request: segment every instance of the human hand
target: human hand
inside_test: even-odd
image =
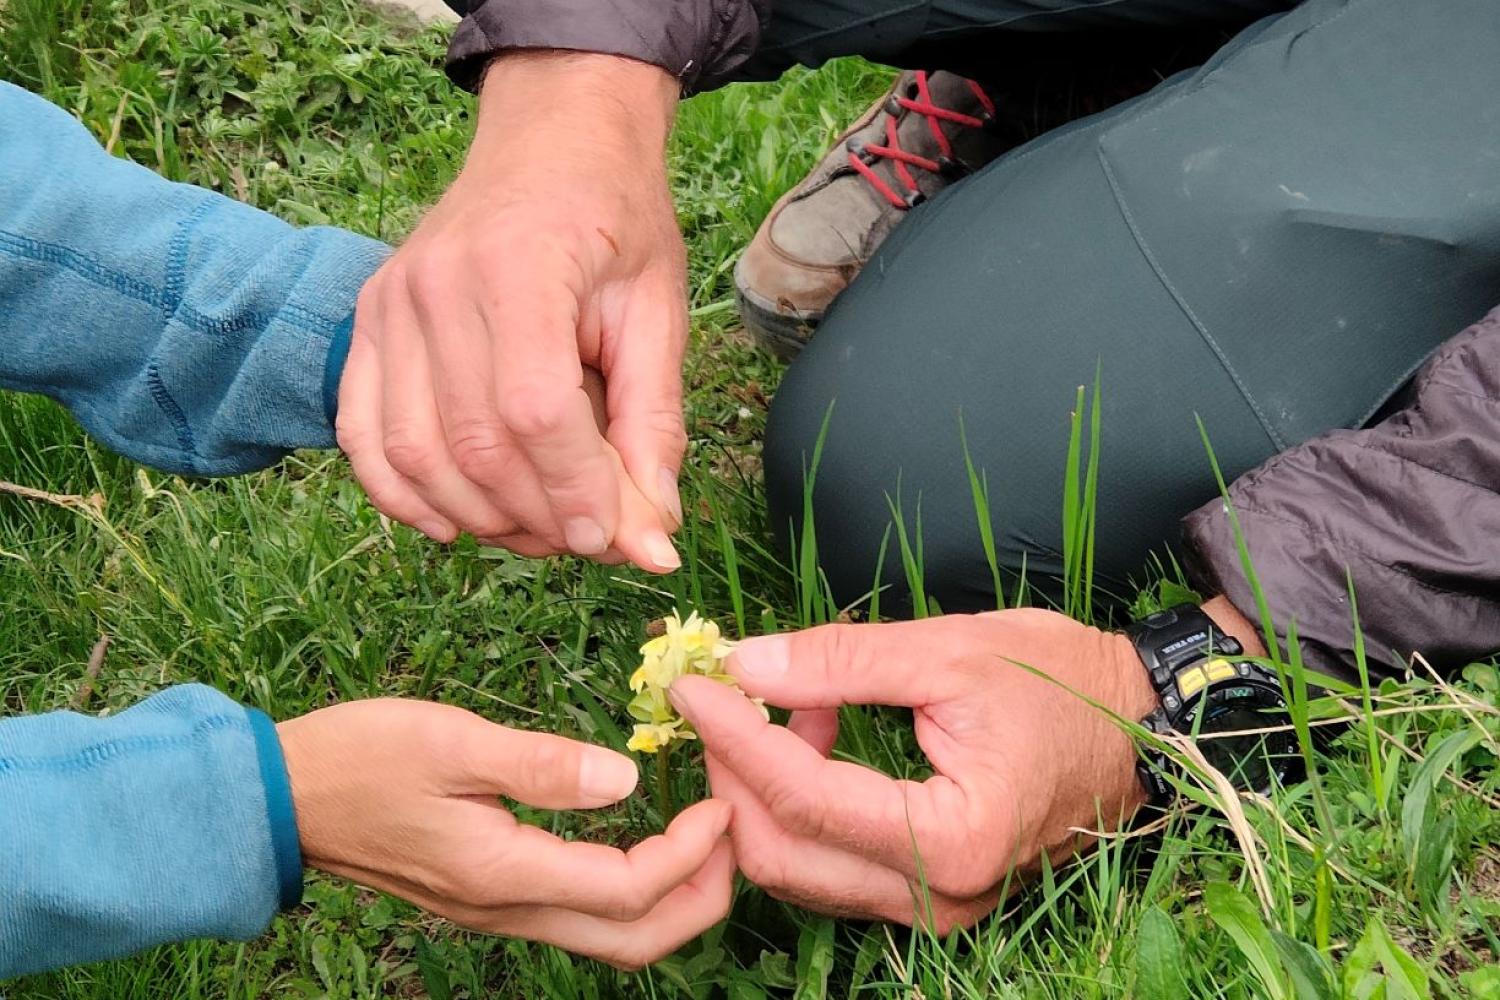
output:
[[[543,809],[586,809],[609,805],[629,795],[639,779],[635,763],[612,751],[551,735],[507,729],[460,709],[429,702],[385,699],[345,703],[279,724],[306,864],[395,895],[470,929],[543,941],[629,969],[657,960],[724,918],[730,905],[734,867],[729,842],[723,836],[731,811],[725,803],[708,801],[684,810],[666,831],[627,850],[569,841],[519,822],[497,801],[501,795]]]
[[[973,923],[997,905],[1003,887],[1038,868],[1044,855],[1058,861],[1088,842],[1080,830],[1117,827],[1144,802],[1132,741],[1105,713],[1078,698],[1080,694],[1134,722],[1154,709],[1157,699],[1129,640],[1036,608],[893,624],[837,625],[743,641],[727,663],[746,694],[690,676],[677,681],[670,695],[704,742],[713,794],[735,806],[731,829],[738,865],[748,878],[779,898],[834,915],[930,925],[938,934]],[[915,734],[936,775],[924,782],[897,781],[857,764],[826,759],[838,733],[837,707],[850,704],[904,705],[914,711]],[[746,695],[795,711],[787,728],[770,725]],[[1043,672],[1055,683],[1017,665]]]
[[[666,573],[681,564],[668,536],[683,520],[676,482],[686,442],[682,413],[681,362],[686,339],[685,254],[666,180],[665,143],[677,97],[678,82],[658,67],[606,55],[538,51],[505,55],[491,63],[482,87],[476,135],[463,172],[410,238],[360,292],[354,334],[339,393],[338,441],[377,508],[445,543],[462,531],[530,557],[569,552]],[[603,374],[604,426],[597,426],[584,381],[589,368]]]

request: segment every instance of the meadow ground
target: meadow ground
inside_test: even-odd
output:
[[[307,453],[240,481],[188,482],[135,468],[91,444],[59,408],[39,399],[0,394],[0,479],[88,503],[0,494],[0,712],[118,710],[168,683],[199,679],[282,718],[342,699],[391,694],[443,699],[513,725],[551,729],[622,748],[628,732],[626,681],[647,622],[675,606],[703,608],[739,635],[829,618],[810,559],[788,567],[768,544],[756,448],[780,369],[735,332],[728,277],[734,257],[771,203],[890,78],[884,69],[847,61],[770,86],[732,88],[687,103],[672,148],[678,207],[691,252],[694,338],[687,370],[691,443],[684,571],[667,580],[565,560],[530,562],[463,542],[441,549],[372,512],[339,456]],[[1500,996],[1500,675],[1493,664],[1474,664],[1452,688],[1427,680],[1301,705],[1303,716],[1353,715],[1351,728],[1329,749],[1310,751],[1318,780],[1242,807],[1246,826],[1238,839],[1217,811],[1182,811],[1156,840],[1112,841],[1083,861],[1051,872],[970,933],[946,939],[811,916],[741,887],[731,920],[669,960],[633,976],[537,946],[461,933],[390,898],[315,878],[303,908],[248,945],[200,942],[0,986],[6,997],[105,1000],[292,997],[752,997],[1279,998]],[[472,104],[441,76],[442,31],[391,20],[351,0],[0,0],[0,75],[65,105],[116,150],[173,178],[206,184],[299,223],[331,223],[397,241],[451,178],[465,150]],[[894,772],[922,775],[900,712],[848,710],[840,752]],[[659,803],[646,793],[601,814],[528,817],[565,833],[625,843],[660,829]],[[680,755],[672,777],[679,800],[703,794],[702,772]],[[1083,611],[1087,579],[1073,579],[1074,611]],[[89,659],[102,635],[111,641],[101,664]],[[1093,492],[1083,476],[1077,493],[1086,511]]]

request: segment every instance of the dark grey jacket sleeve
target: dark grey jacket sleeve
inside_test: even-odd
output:
[[[604,53],[623,56],[660,66],[679,79],[685,92],[709,89],[720,84],[755,51],[763,20],[768,17],[772,0],[446,0],[463,18],[449,49],[448,71],[458,85],[474,90],[489,59],[503,50],[544,48]]]
[[[1285,452],[1234,482],[1228,491],[1273,619],[1284,640],[1286,624],[1294,618],[1310,668],[1351,678],[1354,674],[1352,617],[1347,596],[1346,570],[1352,577],[1372,669],[1388,675],[1401,671],[1415,650],[1440,670],[1450,671],[1500,649],[1500,313],[1498,309],[1444,345],[1425,366],[1409,390],[1405,408],[1368,429],[1331,432]],[[1257,606],[1242,569],[1234,535],[1222,501],[1214,501],[1189,516],[1185,523],[1189,563],[1200,588],[1223,593],[1253,621]]]

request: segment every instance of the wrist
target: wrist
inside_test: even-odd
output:
[[[318,867],[320,813],[316,791],[320,784],[319,771],[313,758],[316,754],[308,753],[306,737],[308,728],[305,716],[277,723],[276,733],[280,743],[297,830],[303,863],[309,867]]]
[[[1253,664],[1235,661],[1266,654],[1252,623],[1221,594],[1195,608],[1189,604],[1163,610],[1132,626],[1125,634],[1143,676],[1149,675],[1153,698],[1149,717],[1143,715],[1147,729],[1160,733],[1167,729],[1194,739],[1211,734],[1258,725],[1259,712],[1269,704]],[[1148,799],[1170,799],[1174,793],[1161,772],[1173,770],[1163,753],[1142,751],[1150,762],[1140,776]],[[1214,767],[1237,774],[1250,757],[1240,749],[1228,763],[1218,748],[1203,750]]]
[[[1107,639],[1112,649],[1107,661],[1118,664],[1116,672],[1121,687],[1115,707],[1123,717],[1136,722],[1141,721],[1162,706],[1161,696],[1151,682],[1147,667],[1131,638],[1124,633],[1109,633]],[[1220,595],[1203,602],[1201,608],[1221,634],[1238,640],[1248,655],[1263,656],[1266,650],[1254,626],[1228,599]],[[1117,776],[1121,787],[1129,790],[1125,797],[1128,807],[1133,810],[1149,801],[1150,796],[1137,774],[1138,755],[1132,740],[1127,759],[1121,754]]]
[[[1211,598],[1203,603],[1201,607],[1223,634],[1234,638],[1240,642],[1246,655],[1261,657],[1267,655],[1267,649],[1258,631],[1252,622],[1222,594]]]
[[[493,135],[501,138],[514,131],[517,120],[547,121],[570,133],[587,132],[596,143],[601,137],[661,150],[663,156],[680,92],[678,81],[659,67],[625,57],[594,53],[553,50],[520,50],[501,55],[491,62],[484,73],[480,95],[476,146]]]
[[[1105,662],[1114,664],[1118,687],[1114,708],[1120,716],[1131,722],[1140,722],[1159,707],[1160,699],[1152,685],[1146,669],[1130,638],[1123,633],[1105,633],[1108,652]],[[1113,771],[1123,816],[1129,816],[1148,802],[1149,796],[1140,779],[1137,768],[1139,757],[1134,740],[1122,733],[1122,748],[1116,759]]]
[[[1124,633],[1110,632],[1105,634],[1109,647],[1108,662],[1116,664],[1115,672],[1118,679],[1119,691],[1115,705],[1111,706],[1122,716],[1133,721],[1138,721],[1159,707],[1160,699],[1152,685],[1146,668],[1130,637]]]
[[[279,905],[283,911],[299,905],[302,896],[303,872],[297,809],[292,791],[287,751],[278,730],[268,717],[254,709],[246,709],[255,748],[264,791],[271,850],[277,874]]]

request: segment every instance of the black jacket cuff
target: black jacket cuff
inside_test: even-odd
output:
[[[680,80],[685,94],[717,85],[752,54],[759,40],[761,15],[769,8],[769,0],[473,0],[450,45],[446,70],[459,86],[475,91],[490,59],[509,49],[547,49],[600,53],[630,58],[660,67]]]

